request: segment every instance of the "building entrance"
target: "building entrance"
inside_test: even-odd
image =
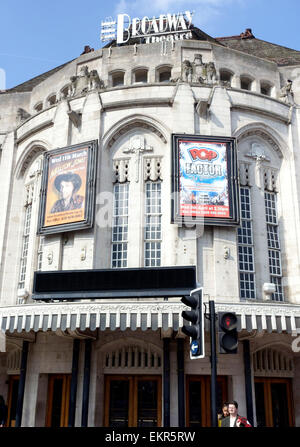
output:
[[[187,376],[186,389],[186,425],[190,427],[211,427],[211,416],[210,393],[210,384],[211,386],[210,376],[196,376]],[[220,411],[223,403],[227,400],[227,381],[225,376],[219,376],[217,379],[217,411]]]
[[[60,374],[56,375],[49,375],[48,395],[46,417],[46,427],[68,427],[69,402],[70,396],[70,391],[71,375],[67,374]]]
[[[140,375],[128,376],[113,376],[105,376],[105,418],[104,425],[112,427],[150,427],[161,426],[161,376],[144,376]]]
[[[8,414],[7,421],[6,425],[9,427],[13,427],[15,426],[16,418],[17,402],[18,398],[18,389],[20,377],[19,375],[13,375],[9,377],[8,402]]]
[[[256,413],[257,417],[257,427],[286,427],[294,425],[293,419],[292,400],[291,382],[290,379],[276,378],[255,378]]]

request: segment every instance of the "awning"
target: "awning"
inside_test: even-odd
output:
[[[82,331],[88,329],[92,331],[98,329],[102,331],[109,329],[113,331],[117,329],[123,331],[127,329],[134,330],[139,329],[143,331],[150,329],[154,331],[158,329],[178,331],[183,324],[181,313],[186,307],[180,302],[144,302],[140,301],[118,302],[114,302],[70,303],[61,303],[33,304],[3,307],[0,308],[0,328],[3,333],[24,332],[52,331],[69,329],[73,331],[78,329]],[[255,330],[262,332],[292,333],[300,330],[300,306],[295,305],[271,303],[265,304],[260,303],[250,304],[240,303],[224,304],[218,303],[216,307],[216,312],[222,312],[227,311],[236,312],[238,319],[238,330],[251,332]],[[206,328],[209,329],[209,321],[205,319]]]

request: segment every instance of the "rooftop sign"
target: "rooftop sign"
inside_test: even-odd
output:
[[[163,14],[156,18],[157,17],[150,18],[146,16],[141,19],[137,18],[131,19],[128,14],[118,14],[117,21],[110,18],[101,23],[101,41],[107,41],[116,40],[118,45],[128,42],[130,38],[144,38],[146,43],[163,41],[164,40],[178,40],[191,39],[192,35],[191,31],[192,19],[194,13],[186,10],[185,13],[169,14]]]

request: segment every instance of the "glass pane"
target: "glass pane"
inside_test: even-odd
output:
[[[52,403],[51,422],[51,427],[60,427],[61,415],[62,409],[63,379],[56,379],[54,380],[53,389],[53,399]]]
[[[128,421],[129,387],[129,381],[125,380],[114,380],[110,382],[110,404],[109,427],[128,427]]]
[[[272,383],[271,386],[272,405],[273,419],[273,427],[288,427],[289,425],[288,405],[287,400],[287,388],[285,383]]]
[[[190,427],[198,426],[202,426],[201,400],[201,382],[199,381],[190,381],[189,384],[189,424]]]
[[[255,393],[256,407],[257,427],[266,427],[265,411],[265,407],[264,400],[265,402],[264,389],[264,383],[255,383]]]
[[[144,381],[140,380],[142,381],[138,381],[138,419],[137,426],[142,427],[152,427],[157,426],[157,408],[158,404],[157,399],[157,381],[149,381],[151,380]]]

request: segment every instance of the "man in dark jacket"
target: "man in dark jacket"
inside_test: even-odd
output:
[[[223,419],[221,423],[221,427],[251,427],[251,425],[246,418],[242,417],[243,416],[238,415],[238,403],[235,401],[230,401],[228,404],[228,408],[229,416]]]

